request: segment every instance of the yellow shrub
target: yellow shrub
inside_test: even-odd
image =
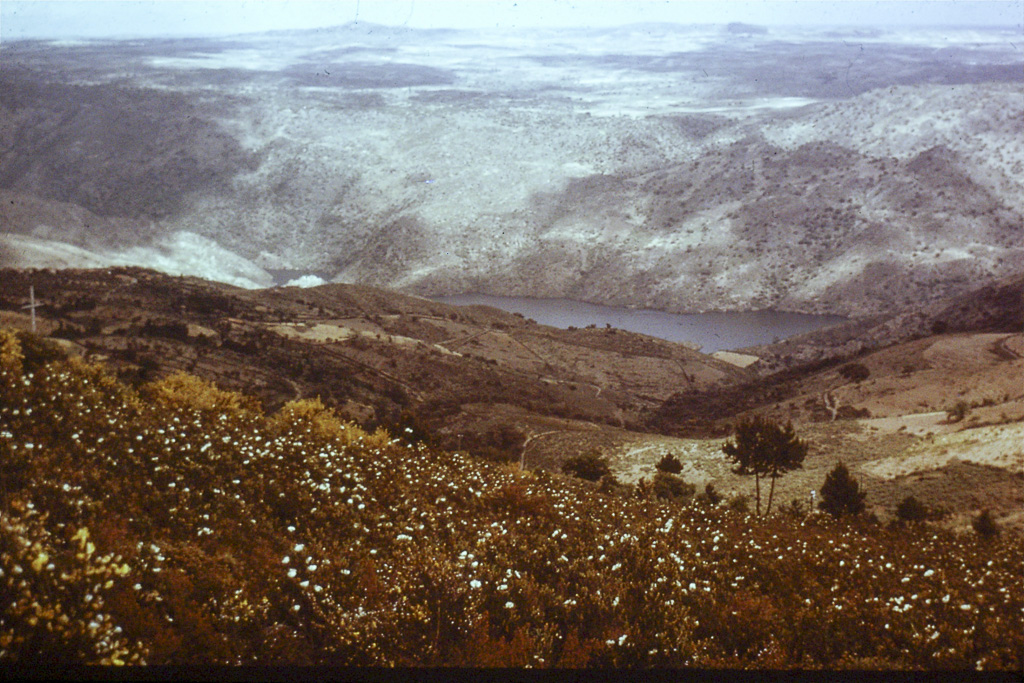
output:
[[[176,373],[147,385],[144,391],[154,401],[165,405],[197,409],[202,411],[225,412],[244,412],[261,413],[257,399],[234,392],[221,390],[213,383],[183,372]]]
[[[0,380],[9,381],[21,376],[23,366],[22,365],[23,356],[20,343],[13,331],[5,328],[0,328]]]
[[[380,427],[372,433],[374,434],[364,437],[364,443],[367,447],[374,448],[383,448],[389,445],[392,437],[385,428]]]
[[[272,429],[284,432],[293,431],[301,432],[308,428],[315,437],[331,440],[340,440],[344,445],[367,434],[351,423],[342,421],[333,411],[324,405],[319,398],[294,400],[285,404],[268,422]]]

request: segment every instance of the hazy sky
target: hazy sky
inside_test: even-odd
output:
[[[620,0],[29,0],[0,0],[0,40],[41,38],[166,36],[230,34],[286,28],[309,28],[342,24],[356,20],[414,27],[484,27],[593,26],[655,21],[686,23],[724,23],[736,21],[765,24],[882,25],[1004,26],[1024,30],[1024,0],[919,0],[897,1],[851,0],[752,0],[748,1],[666,0],[654,1]]]

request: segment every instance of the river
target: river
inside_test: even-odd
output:
[[[436,301],[454,305],[483,304],[507,311],[519,313],[540,323],[560,328],[610,325],[614,327],[676,342],[687,342],[699,345],[704,353],[770,343],[799,334],[838,324],[847,319],[839,316],[806,314],[766,310],[749,312],[714,312],[694,314],[677,314],[655,311],[593,304],[564,299],[547,299],[465,294],[431,298]]]

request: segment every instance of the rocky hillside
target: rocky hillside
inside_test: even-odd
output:
[[[977,284],[1023,271],[1021,60],[999,31],[933,34],[764,32],[740,36],[715,29],[666,26],[553,35],[401,31],[356,24],[330,31],[213,39],[62,45],[28,42],[3,45],[0,78],[0,255],[7,266],[136,264],[250,286],[266,286],[277,269],[313,272],[328,280],[392,287],[419,294],[490,293],[561,297],[676,311],[767,308],[858,315],[883,313],[957,294]]]

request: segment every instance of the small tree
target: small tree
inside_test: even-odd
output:
[[[672,474],[679,474],[682,470],[682,464],[674,454],[665,454],[656,465],[656,469],[661,472]]]
[[[703,495],[706,501],[712,506],[717,506],[722,499],[722,497],[715,488],[712,482],[707,482],[704,491]]]
[[[564,462],[561,469],[563,473],[587,480],[595,482],[612,473],[606,459],[599,452],[595,451],[571,458]]]
[[[821,492],[822,499],[819,504],[819,508],[837,518],[844,514],[858,514],[864,511],[865,507],[864,500],[867,494],[860,490],[859,483],[852,477],[844,464],[840,461],[826,476]]]
[[[765,514],[770,511],[776,479],[790,470],[801,468],[808,449],[807,444],[796,436],[791,421],[783,427],[768,418],[757,416],[750,419],[741,420],[736,427],[735,441],[731,440],[723,445],[722,450],[735,464],[734,473],[745,475],[753,474],[755,478],[756,515],[760,516],[760,477],[771,476],[771,486]]]

